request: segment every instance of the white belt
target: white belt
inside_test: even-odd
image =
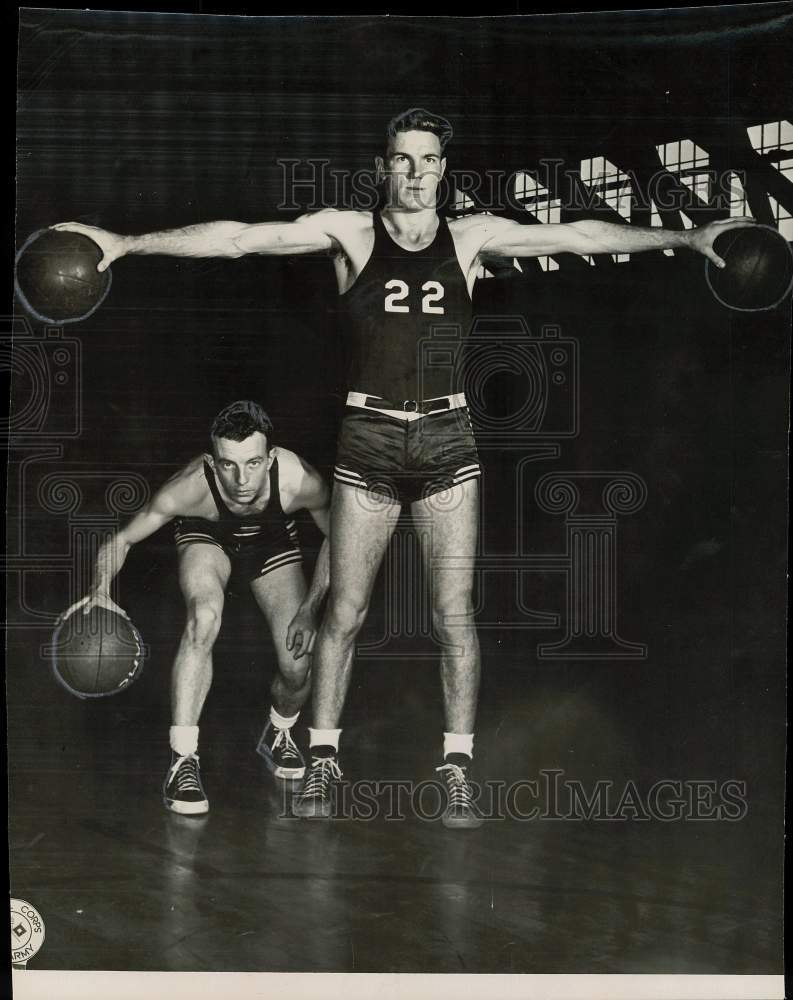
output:
[[[407,421],[421,419],[430,414],[402,409],[383,408],[372,405],[371,400],[383,398],[366,393],[355,391],[349,391],[345,405],[358,407],[372,410]],[[445,396],[433,397],[423,401],[426,403],[444,400],[448,401],[448,407],[433,412],[440,413],[467,406],[467,402],[464,393],[460,392]],[[405,403],[416,402],[406,400]]]

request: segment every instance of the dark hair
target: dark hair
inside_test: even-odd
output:
[[[273,428],[270,418],[261,406],[255,402],[248,400],[238,400],[226,406],[214,419],[210,433],[211,439],[220,438],[236,441],[242,441],[258,431],[266,435],[268,448],[270,447]]]
[[[397,133],[415,130],[431,132],[438,137],[442,154],[453,135],[453,130],[450,124],[445,118],[435,115],[423,108],[412,108],[398,114],[389,122],[386,132],[389,141],[395,138]]]

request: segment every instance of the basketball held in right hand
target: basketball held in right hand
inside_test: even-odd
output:
[[[76,222],[67,222],[54,225],[50,228],[60,231],[74,232],[79,233],[93,240],[99,247],[103,255],[97,266],[98,272],[103,272],[117,259],[123,256],[126,252],[125,236],[96,227]]]

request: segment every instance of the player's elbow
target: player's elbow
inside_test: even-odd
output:
[[[561,226],[559,235],[561,246],[559,252],[570,252],[579,255],[590,255],[607,253],[611,252],[610,233],[599,220],[582,220]],[[614,226],[609,226],[610,230]]]
[[[124,532],[119,532],[115,539],[115,543],[113,546],[116,556],[125,559],[134,543]]]
[[[254,252],[249,245],[251,241],[251,232],[256,226],[232,222],[222,224],[223,228],[219,233],[220,241],[219,256],[235,259],[244,256],[249,253]]]
[[[131,546],[131,544],[122,531],[119,531],[100,546],[97,555],[97,563],[110,563],[117,565],[124,560]]]

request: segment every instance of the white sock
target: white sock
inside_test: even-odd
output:
[[[295,724],[299,716],[299,711],[291,717],[286,717],[279,714],[275,708],[271,705],[269,718],[275,728],[284,730],[289,729]]]
[[[169,730],[169,738],[171,749],[180,756],[197,752],[198,744],[199,726],[184,726],[172,725]]]
[[[473,746],[474,734],[464,734],[444,732],[444,757],[451,753],[462,753],[472,758],[473,754]]]
[[[331,746],[338,752],[341,729],[316,729],[309,727],[309,743],[310,747],[321,745],[327,745]]]

